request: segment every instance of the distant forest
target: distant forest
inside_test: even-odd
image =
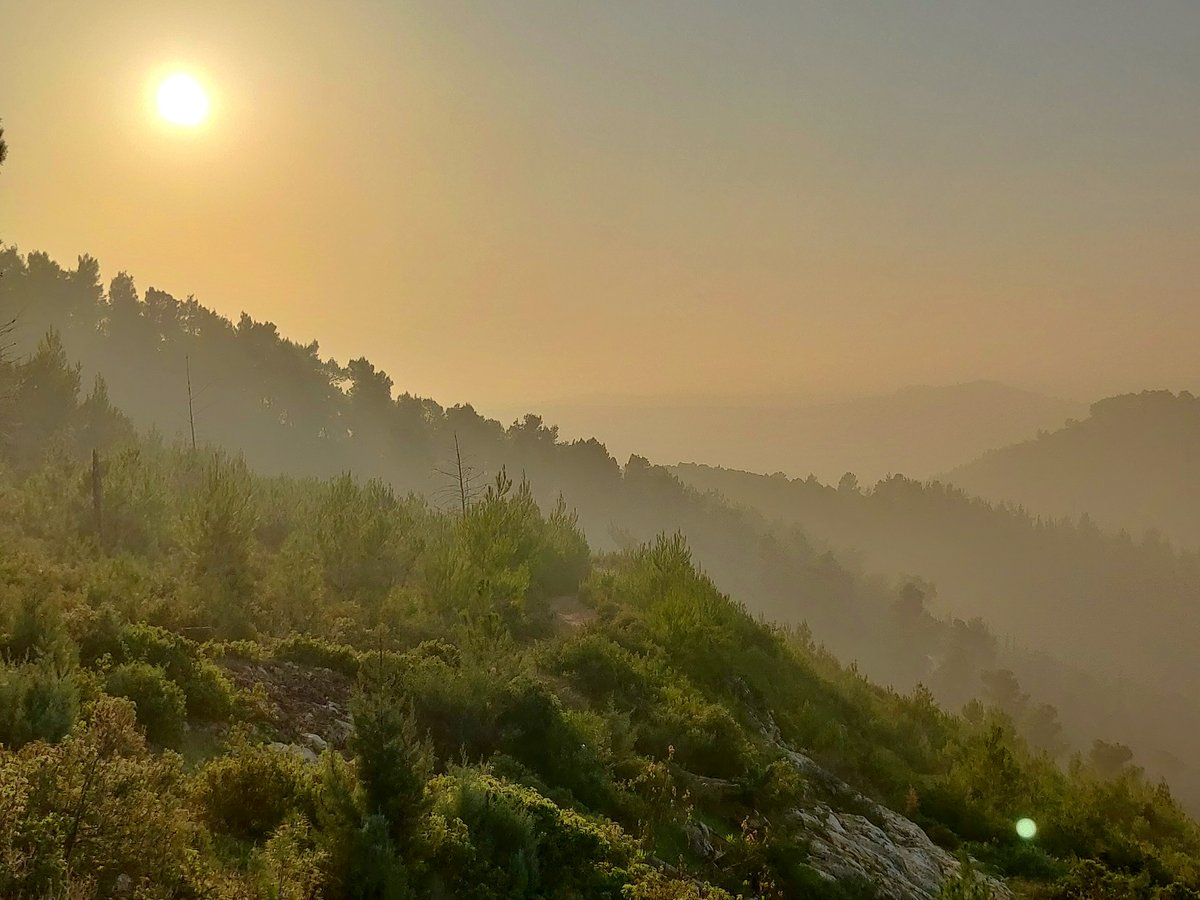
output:
[[[1200,550],[1200,400],[1188,392],[1158,390],[1112,397],[1093,403],[1089,416],[1058,430],[1040,433],[1036,439],[991,451],[978,460],[953,470],[946,477],[970,492],[996,500],[1018,502],[1038,512],[1056,516],[1090,516],[1101,526],[1112,531],[1125,530],[1139,536],[1146,531],[1157,532],[1188,548]]]
[[[864,673],[904,691],[923,681],[952,709],[980,696],[1007,710],[1033,745],[1059,755],[1099,737],[1128,742],[1151,772],[1170,776],[1188,802],[1200,804],[1190,763],[1198,718],[1190,697],[1162,703],[1160,718],[1152,720],[1146,690],[1160,694],[1172,670],[1132,671],[1087,664],[1078,653],[1039,655],[1010,642],[977,615],[937,616],[930,573],[893,567],[874,577],[793,522],[777,522],[778,512],[735,507],[719,496],[685,485],[677,476],[634,455],[622,467],[596,439],[562,442],[554,428],[532,414],[506,427],[466,406],[446,407],[396,390],[392,377],[362,357],[342,365],[321,355],[318,343],[301,344],[282,338],[275,326],[244,315],[235,324],[198,303],[150,288],[140,295],[132,277],[122,272],[104,286],[97,261],[85,256],[67,270],[42,253],[0,252],[0,320],[14,319],[13,351],[26,359],[26,373],[9,387],[20,409],[35,410],[83,384],[86,397],[68,454],[119,453],[123,428],[106,411],[114,404],[151,440],[190,442],[189,376],[197,441],[241,453],[261,473],[327,478],[345,472],[384,481],[397,491],[417,493],[448,509],[476,495],[503,469],[528,482],[540,507],[550,510],[561,495],[575,511],[592,546],[603,551],[634,547],[664,532],[683,531],[704,571],[757,615],[781,622],[807,623],[818,640],[843,660],[856,660]],[[1179,579],[1185,593],[1196,564],[1164,545],[1156,565],[1150,548],[1132,549],[1153,584]],[[1109,538],[1076,529],[1080,559],[1110,559]],[[32,447],[19,432],[40,427],[33,417],[14,421],[12,441]],[[1045,606],[1046,628],[1056,628],[1054,607]],[[1099,582],[1104,576],[1092,566],[1080,576]],[[1009,596],[1011,606],[1026,606],[1027,597]],[[1164,604],[1172,597],[1155,589]]]
[[[866,571],[918,574],[929,581],[930,608],[964,617],[985,616],[993,627],[1027,645],[1114,675],[1135,672],[1140,682],[1166,692],[1197,675],[1193,636],[1200,625],[1200,552],[1178,550],[1153,530],[1135,539],[1127,532],[1103,532],[1087,515],[1077,519],[1036,517],[1019,508],[993,504],[939,482],[922,483],[896,475],[865,489],[849,478],[836,488],[813,480],[792,479],[683,464],[671,470],[686,483],[758,511],[771,520],[802,528],[810,538],[828,545],[844,560],[855,558]]]

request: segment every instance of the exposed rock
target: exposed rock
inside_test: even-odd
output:
[[[274,752],[291,754],[297,757],[302,761],[311,764],[318,762],[318,756],[311,748],[297,744],[291,744],[279,742],[272,742],[266,746]]]
[[[689,848],[695,856],[709,860],[717,860],[722,854],[717,845],[717,838],[711,829],[704,822],[688,822],[683,829],[689,844]]]
[[[693,795],[704,798],[709,801],[721,802],[737,795],[742,789],[735,783],[726,779],[709,777],[695,774],[682,769],[677,769],[675,773]]]
[[[222,666],[238,688],[245,690],[258,689],[266,694],[267,706],[266,710],[273,732],[281,741],[306,745],[319,753],[327,747],[343,749],[352,729],[346,719],[353,683],[345,675],[328,669],[275,660],[257,661],[229,657],[220,661]],[[312,736],[325,743],[323,747],[313,743]]]
[[[803,754],[780,745],[787,758],[807,777],[817,781],[871,816],[832,809],[828,804],[820,802],[794,809],[791,814],[808,832],[810,857],[806,862],[826,877],[840,879],[856,876],[871,880],[881,896],[890,900],[934,900],[946,878],[957,876],[960,866],[958,860],[936,844],[912,821],[858,793]],[[985,876],[987,885],[996,900],[1011,900],[1013,894],[1001,881]]]
[[[304,733],[300,736],[305,745],[318,755],[328,749],[328,742],[319,735],[312,733]]]
[[[787,745],[769,708],[759,704],[745,683],[738,678],[732,688],[741,694],[750,720],[757,730],[786,756],[813,789],[816,798],[804,801],[791,811],[792,821],[803,828],[809,839],[809,857],[805,862],[830,880],[857,877],[869,880],[882,898],[890,900],[935,900],[947,878],[957,877],[961,865],[955,857],[934,843],[916,823],[868,798],[806,756]],[[1012,900],[1013,894],[1002,881],[981,875],[995,900]]]

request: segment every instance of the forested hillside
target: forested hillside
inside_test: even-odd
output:
[[[922,897],[1183,898],[1200,896],[1200,834],[1163,785],[1149,784],[1117,747],[1101,744],[1062,767],[1022,738],[1012,717],[997,705],[973,704],[962,718],[943,712],[925,689],[903,694],[878,688],[816,646],[809,630],[768,626],[713,586],[678,535],[595,556],[568,506],[540,510],[528,483],[503,472],[444,511],[379,480],[259,475],[240,456],[136,434],[99,384],[89,392],[53,334],[24,362],[0,364],[0,541],[0,895],[9,897],[518,898]],[[1039,824],[1036,836],[1019,838],[1013,824],[1023,816]]]
[[[1194,784],[1196,776],[1187,762],[1200,750],[1200,710],[1188,689],[1200,675],[1193,644],[1200,622],[1200,554],[1177,550],[1152,533],[1139,538],[1103,532],[1090,521],[1038,519],[1019,509],[996,506],[939,483],[922,483],[896,476],[864,489],[848,478],[837,488],[812,479],[791,479],[699,466],[680,466],[671,470],[689,484],[760,512],[769,519],[797,527],[869,572],[913,576],[922,591],[921,606],[940,616],[985,617],[991,627],[1027,648],[1093,675],[1099,682],[1089,687],[1031,658],[1019,663],[1010,655],[1008,666],[1023,673],[1022,684],[1036,696],[1053,703],[1072,721],[1086,706],[1093,733],[1106,718],[1121,734],[1136,735],[1141,758],[1174,779]],[[930,682],[929,670],[919,676]]]
[[[947,480],[979,496],[1023,506],[1042,515],[1079,517],[1085,514],[1110,531],[1124,530],[1139,538],[1146,531],[1155,531],[1189,550],[1200,550],[1200,400],[1189,393],[1160,390],[1110,397],[1092,405],[1089,416],[1031,440],[993,451],[944,475]]]

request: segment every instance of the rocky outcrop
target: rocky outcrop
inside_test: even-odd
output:
[[[793,823],[799,825],[809,838],[809,857],[805,862],[831,881],[862,877],[874,885],[880,897],[889,900],[935,900],[945,880],[959,876],[960,861],[933,842],[916,823],[865,796],[785,742],[769,710],[751,707],[747,712],[758,731],[784,754],[812,788],[811,795],[790,812]],[[1012,900],[1014,895],[1001,880],[980,875],[995,900]],[[744,697],[749,701],[749,691],[739,684]]]
[[[228,657],[220,661],[226,673],[239,689],[259,692],[265,701],[261,713],[267,718],[274,736],[283,744],[295,747],[291,752],[303,757],[316,756],[328,749],[340,751],[344,749],[353,729],[350,721],[349,704],[353,683],[346,675],[324,668],[277,660],[250,660]]]
[[[872,801],[832,775],[803,754],[781,745],[784,755],[808,778],[847,802],[838,806],[849,806],[861,812],[850,812],[819,802],[799,806],[790,814],[809,836],[809,865],[830,879],[865,878],[875,885],[880,897],[896,900],[932,900],[938,895],[944,880],[958,876],[960,866],[959,861],[932,841],[918,825],[901,815]],[[1011,900],[1013,894],[1001,881],[981,875],[995,900]]]

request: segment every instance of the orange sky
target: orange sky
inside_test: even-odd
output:
[[[284,4],[128,2],[98,5],[0,2],[0,109],[11,154],[0,174],[0,239],[68,261],[84,251],[98,257],[108,277],[124,268],[145,286],[196,297],[233,318],[243,309],[339,357],[367,354],[406,390],[483,407],[583,394],[854,393],[986,377],[1082,398],[1139,387],[1197,387],[1200,304],[1200,6],[1191,3],[817,4],[466,2]],[[196,73],[212,92],[211,120],[192,134],[167,127],[152,115],[153,80],[177,67]]]

